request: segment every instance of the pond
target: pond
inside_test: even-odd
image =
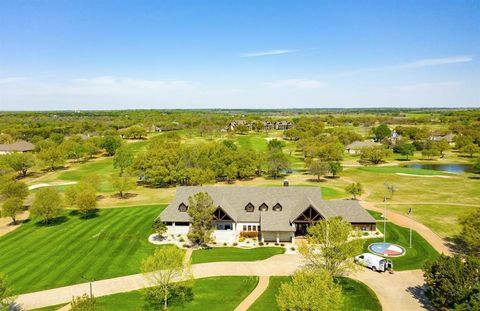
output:
[[[473,165],[467,164],[408,164],[410,165],[405,165],[405,167],[420,169],[432,170],[445,172],[452,173],[458,173],[471,172],[473,169]]]

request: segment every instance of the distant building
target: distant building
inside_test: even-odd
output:
[[[366,148],[376,146],[381,144],[376,143],[372,141],[355,141],[349,144],[345,147],[346,151],[350,154],[356,154],[360,153],[363,148]]]
[[[17,152],[29,152],[34,150],[35,146],[32,144],[26,141],[21,140],[10,144],[0,144],[0,154],[7,154]]]
[[[268,121],[264,121],[263,124],[263,126],[265,131],[272,130],[275,128],[275,127],[273,123]]]
[[[277,130],[285,130],[289,129],[293,127],[293,124],[289,121],[277,121],[275,122],[274,123],[274,128]]]
[[[455,135],[453,134],[447,134],[445,135],[434,133],[429,137],[430,142],[431,141],[440,141],[444,140],[448,142],[451,145],[455,144],[454,143],[454,139]]]
[[[238,125],[242,125],[246,127],[248,131],[251,131],[253,127],[251,122],[250,122],[246,120],[234,120],[227,125],[224,130],[227,131],[234,131]]]
[[[393,132],[392,132],[390,137],[387,139],[391,142],[395,142],[402,139],[402,135],[398,134],[395,129],[394,131],[393,129]]]

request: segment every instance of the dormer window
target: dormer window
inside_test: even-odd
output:
[[[186,205],[182,202],[179,206],[179,208],[178,208],[180,212],[186,212],[188,208],[187,205]]]
[[[268,206],[264,203],[262,203],[259,208],[259,211],[268,211]]]
[[[248,203],[245,208],[245,211],[248,212],[254,212],[254,207],[252,203]]]
[[[278,212],[282,211],[282,206],[278,203],[273,207],[273,211],[277,211]]]

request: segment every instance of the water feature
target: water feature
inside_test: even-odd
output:
[[[445,172],[452,173],[458,173],[471,172],[473,168],[474,167],[470,164],[409,164],[404,166],[406,167],[418,169],[432,170]]]

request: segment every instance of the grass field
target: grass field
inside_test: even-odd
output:
[[[360,170],[374,173],[387,174],[394,174],[399,173],[403,174],[422,175],[432,176],[435,175],[449,175],[440,171],[439,171],[423,169],[419,169],[406,167],[396,166],[385,166],[379,167],[369,166],[365,166],[367,167],[362,167],[358,169]]]
[[[370,310],[371,311],[382,310],[381,306],[374,292],[369,287],[362,283],[348,278],[338,278],[341,285],[344,296],[343,306],[342,310],[349,311],[351,310],[356,311]],[[251,311],[274,311],[279,310],[276,303],[276,296],[278,293],[281,283],[285,282],[289,282],[291,278],[287,276],[274,276],[270,278],[269,285],[267,289],[248,310]]]
[[[194,280],[193,288],[194,300],[185,304],[184,306],[171,306],[168,310],[204,311],[202,310],[215,311],[234,310],[237,305],[255,288],[258,282],[258,277],[240,276],[230,276],[226,277],[214,277]],[[151,308],[144,307],[144,302],[141,291],[130,292],[101,297],[97,298],[97,310],[102,311],[112,311],[123,310],[127,311],[140,310],[159,310]]]
[[[261,247],[250,249],[244,249],[232,247],[216,247],[208,249],[195,250],[192,255],[192,264],[209,262],[232,261],[250,261],[263,260],[278,254],[283,254],[286,250],[282,247]]]
[[[395,243],[405,248],[406,254],[400,257],[390,258],[394,265],[394,270],[400,271],[417,269],[421,269],[424,265],[427,262],[435,260],[439,255],[437,251],[421,236],[415,231],[412,232],[412,248],[409,248],[409,229],[407,228],[401,227],[387,221],[386,230],[387,228],[386,242]],[[367,239],[364,244],[364,252],[368,252],[368,245],[375,242],[383,242],[383,238]],[[376,219],[380,219],[380,213],[369,211]],[[383,223],[377,223],[377,228],[383,232]]]
[[[480,207],[436,204],[417,204],[413,205],[397,204],[389,204],[388,209],[404,215],[411,206],[412,207],[414,219],[424,224],[436,233],[442,237],[453,237],[460,234],[461,226],[458,222],[458,217],[471,212]],[[383,208],[383,205],[378,205],[377,207]]]
[[[110,183],[110,175],[116,172],[113,166],[113,158],[107,158],[93,162],[87,163],[61,173],[58,175],[58,179],[62,180],[71,181],[79,181],[85,176],[90,173],[95,173],[101,178],[101,182],[99,192],[110,192],[114,191]]]
[[[21,293],[85,282],[82,276],[99,280],[130,274],[139,273],[142,259],[153,253],[155,246],[147,242],[148,235],[152,232],[151,227],[153,221],[165,206],[161,205],[150,205],[112,209],[103,209],[99,211],[98,217],[89,219],[81,219],[67,211],[63,214],[62,223],[46,226],[30,221],[14,231],[0,238],[0,268],[8,277],[13,286],[16,293]]]

